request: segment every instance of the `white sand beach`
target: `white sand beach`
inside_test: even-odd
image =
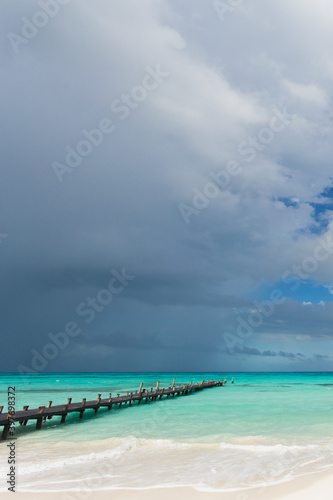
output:
[[[240,490],[229,492],[203,492],[189,487],[175,488],[161,488],[136,490],[122,489],[116,489],[100,491],[89,491],[89,490],[61,492],[31,492],[17,491],[15,496],[16,500],[42,500],[47,496],[47,500],[84,500],[108,500],[111,498],[114,500],[168,500],[171,498],[174,500],[313,500],[317,498],[321,500],[332,500],[333,494],[333,470],[324,472],[312,474],[281,483],[265,487]],[[11,492],[1,493],[2,500],[8,500],[13,498]]]

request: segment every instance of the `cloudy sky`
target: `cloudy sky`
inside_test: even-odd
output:
[[[0,211],[1,317],[1,370],[6,371],[212,371],[305,371],[333,369],[333,188],[332,179],[333,131],[332,124],[333,36],[331,23],[333,8],[331,1],[275,0],[218,1],[202,0],[95,0],[3,0],[1,7],[1,145],[2,167]]]

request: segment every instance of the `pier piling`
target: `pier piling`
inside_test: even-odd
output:
[[[10,423],[6,423],[3,430],[1,439],[4,440],[8,439],[7,438],[10,427]]]
[[[69,403],[68,403],[64,405],[63,408],[63,412],[67,412],[63,414],[61,420],[61,422],[59,423],[64,424],[66,419],[68,407],[69,405]]]

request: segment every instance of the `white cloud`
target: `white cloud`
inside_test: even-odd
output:
[[[295,83],[284,79],[283,83],[292,96],[303,101],[307,101],[316,105],[321,108],[325,108],[328,104],[328,99],[326,93],[315,85],[311,84],[301,84]]]

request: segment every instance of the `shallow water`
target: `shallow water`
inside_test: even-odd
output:
[[[114,394],[137,390],[142,381],[147,388],[155,387],[158,379],[161,387],[169,387],[175,374],[177,383],[199,382],[203,379],[218,379],[227,377],[229,381],[225,387],[208,389],[188,396],[117,409],[100,409],[96,416],[93,411],[86,411],[80,423],[77,415],[68,416],[65,425],[59,426],[60,416],[44,423],[42,431],[34,431],[34,422],[24,427],[16,426],[17,450],[19,461],[19,488],[29,490],[126,487],[146,487],[192,485],[199,489],[231,489],[275,482],[327,468],[333,464],[333,431],[332,420],[333,398],[333,373],[248,373],[199,373],[168,374],[164,373],[134,374],[95,374],[48,374],[32,375],[24,379],[16,375],[0,374],[0,404],[6,406],[8,385],[16,385],[16,409],[28,403],[31,408],[47,404],[50,399],[55,404],[65,403],[70,396],[75,403],[83,398],[95,399],[98,392],[107,397],[110,391]],[[0,489],[5,489],[6,450],[3,442],[0,448]],[[231,376],[235,376],[235,384],[230,384]]]

